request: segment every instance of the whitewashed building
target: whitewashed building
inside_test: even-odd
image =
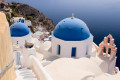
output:
[[[24,46],[25,42],[25,41],[30,42],[31,42],[32,37],[31,39],[31,33],[28,27],[28,26],[23,23],[19,22],[17,22],[13,24],[10,28],[11,35],[12,39],[12,43],[15,44],[19,44],[19,46]]]
[[[32,24],[30,20],[26,20],[25,18],[21,17],[13,17],[12,19],[11,17],[11,22],[16,23],[16,22],[20,22],[24,23],[28,26],[32,26]]]
[[[60,55],[62,57],[71,57],[78,58],[87,56],[91,56],[92,45],[93,41],[93,37],[88,28],[86,24],[81,20],[77,18],[71,17],[73,18],[68,18],[64,19],[58,23],[53,32],[52,33],[52,53],[55,54]]]

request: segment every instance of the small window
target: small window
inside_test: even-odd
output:
[[[86,55],[88,55],[88,45],[86,48]]]
[[[60,51],[61,47],[62,46],[58,45],[58,53],[60,56]]]
[[[106,47],[104,47],[103,50],[104,53],[106,53]]]
[[[111,54],[111,48],[108,49],[108,54]]]
[[[108,43],[110,43],[110,38],[108,36]]]
[[[74,57],[76,57],[76,47],[73,47],[72,50],[71,56]]]

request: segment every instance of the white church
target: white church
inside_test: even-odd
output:
[[[71,57],[78,58],[82,57],[91,56],[92,45],[93,41],[93,36],[90,32],[86,24],[81,20],[73,17],[74,18],[67,18],[59,22],[56,27],[52,33],[52,53],[57,55],[57,54],[61,56],[62,57],[69,57],[69,58]]]
[[[41,41],[34,37],[35,38],[32,37],[30,29],[23,23],[21,22],[17,22],[13,24],[10,28],[13,46],[13,50],[15,57],[15,66],[17,75],[17,79],[15,80],[24,80],[23,76],[25,77],[25,75],[22,75],[21,71],[25,69],[30,70],[33,72],[31,76],[35,77],[35,79],[30,79],[33,80],[119,80],[120,78],[120,73],[119,68],[115,66],[117,57],[116,56],[117,49],[113,39],[112,35],[108,35],[107,37],[104,37],[104,39],[100,44],[98,47],[93,41],[94,36],[90,33],[89,29],[85,22],[73,16],[72,17],[64,19],[57,24],[55,28],[52,32],[52,40],[50,41]]]

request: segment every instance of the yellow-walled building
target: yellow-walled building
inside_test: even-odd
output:
[[[10,30],[8,22],[4,13],[0,12],[0,80],[15,80],[16,76],[15,70],[14,67],[14,62],[13,59],[14,61],[12,50],[12,44],[10,34]]]

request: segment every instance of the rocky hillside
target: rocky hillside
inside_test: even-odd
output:
[[[34,8],[28,5],[19,3],[13,3],[12,2],[11,7],[13,11],[13,13],[17,13],[17,14],[22,16],[26,18],[27,19],[32,21],[32,24],[35,30],[36,26],[40,26],[40,25],[44,28],[46,28],[44,29],[50,32],[54,29],[55,25],[53,24],[52,20],[48,18],[41,12],[40,12]]]

